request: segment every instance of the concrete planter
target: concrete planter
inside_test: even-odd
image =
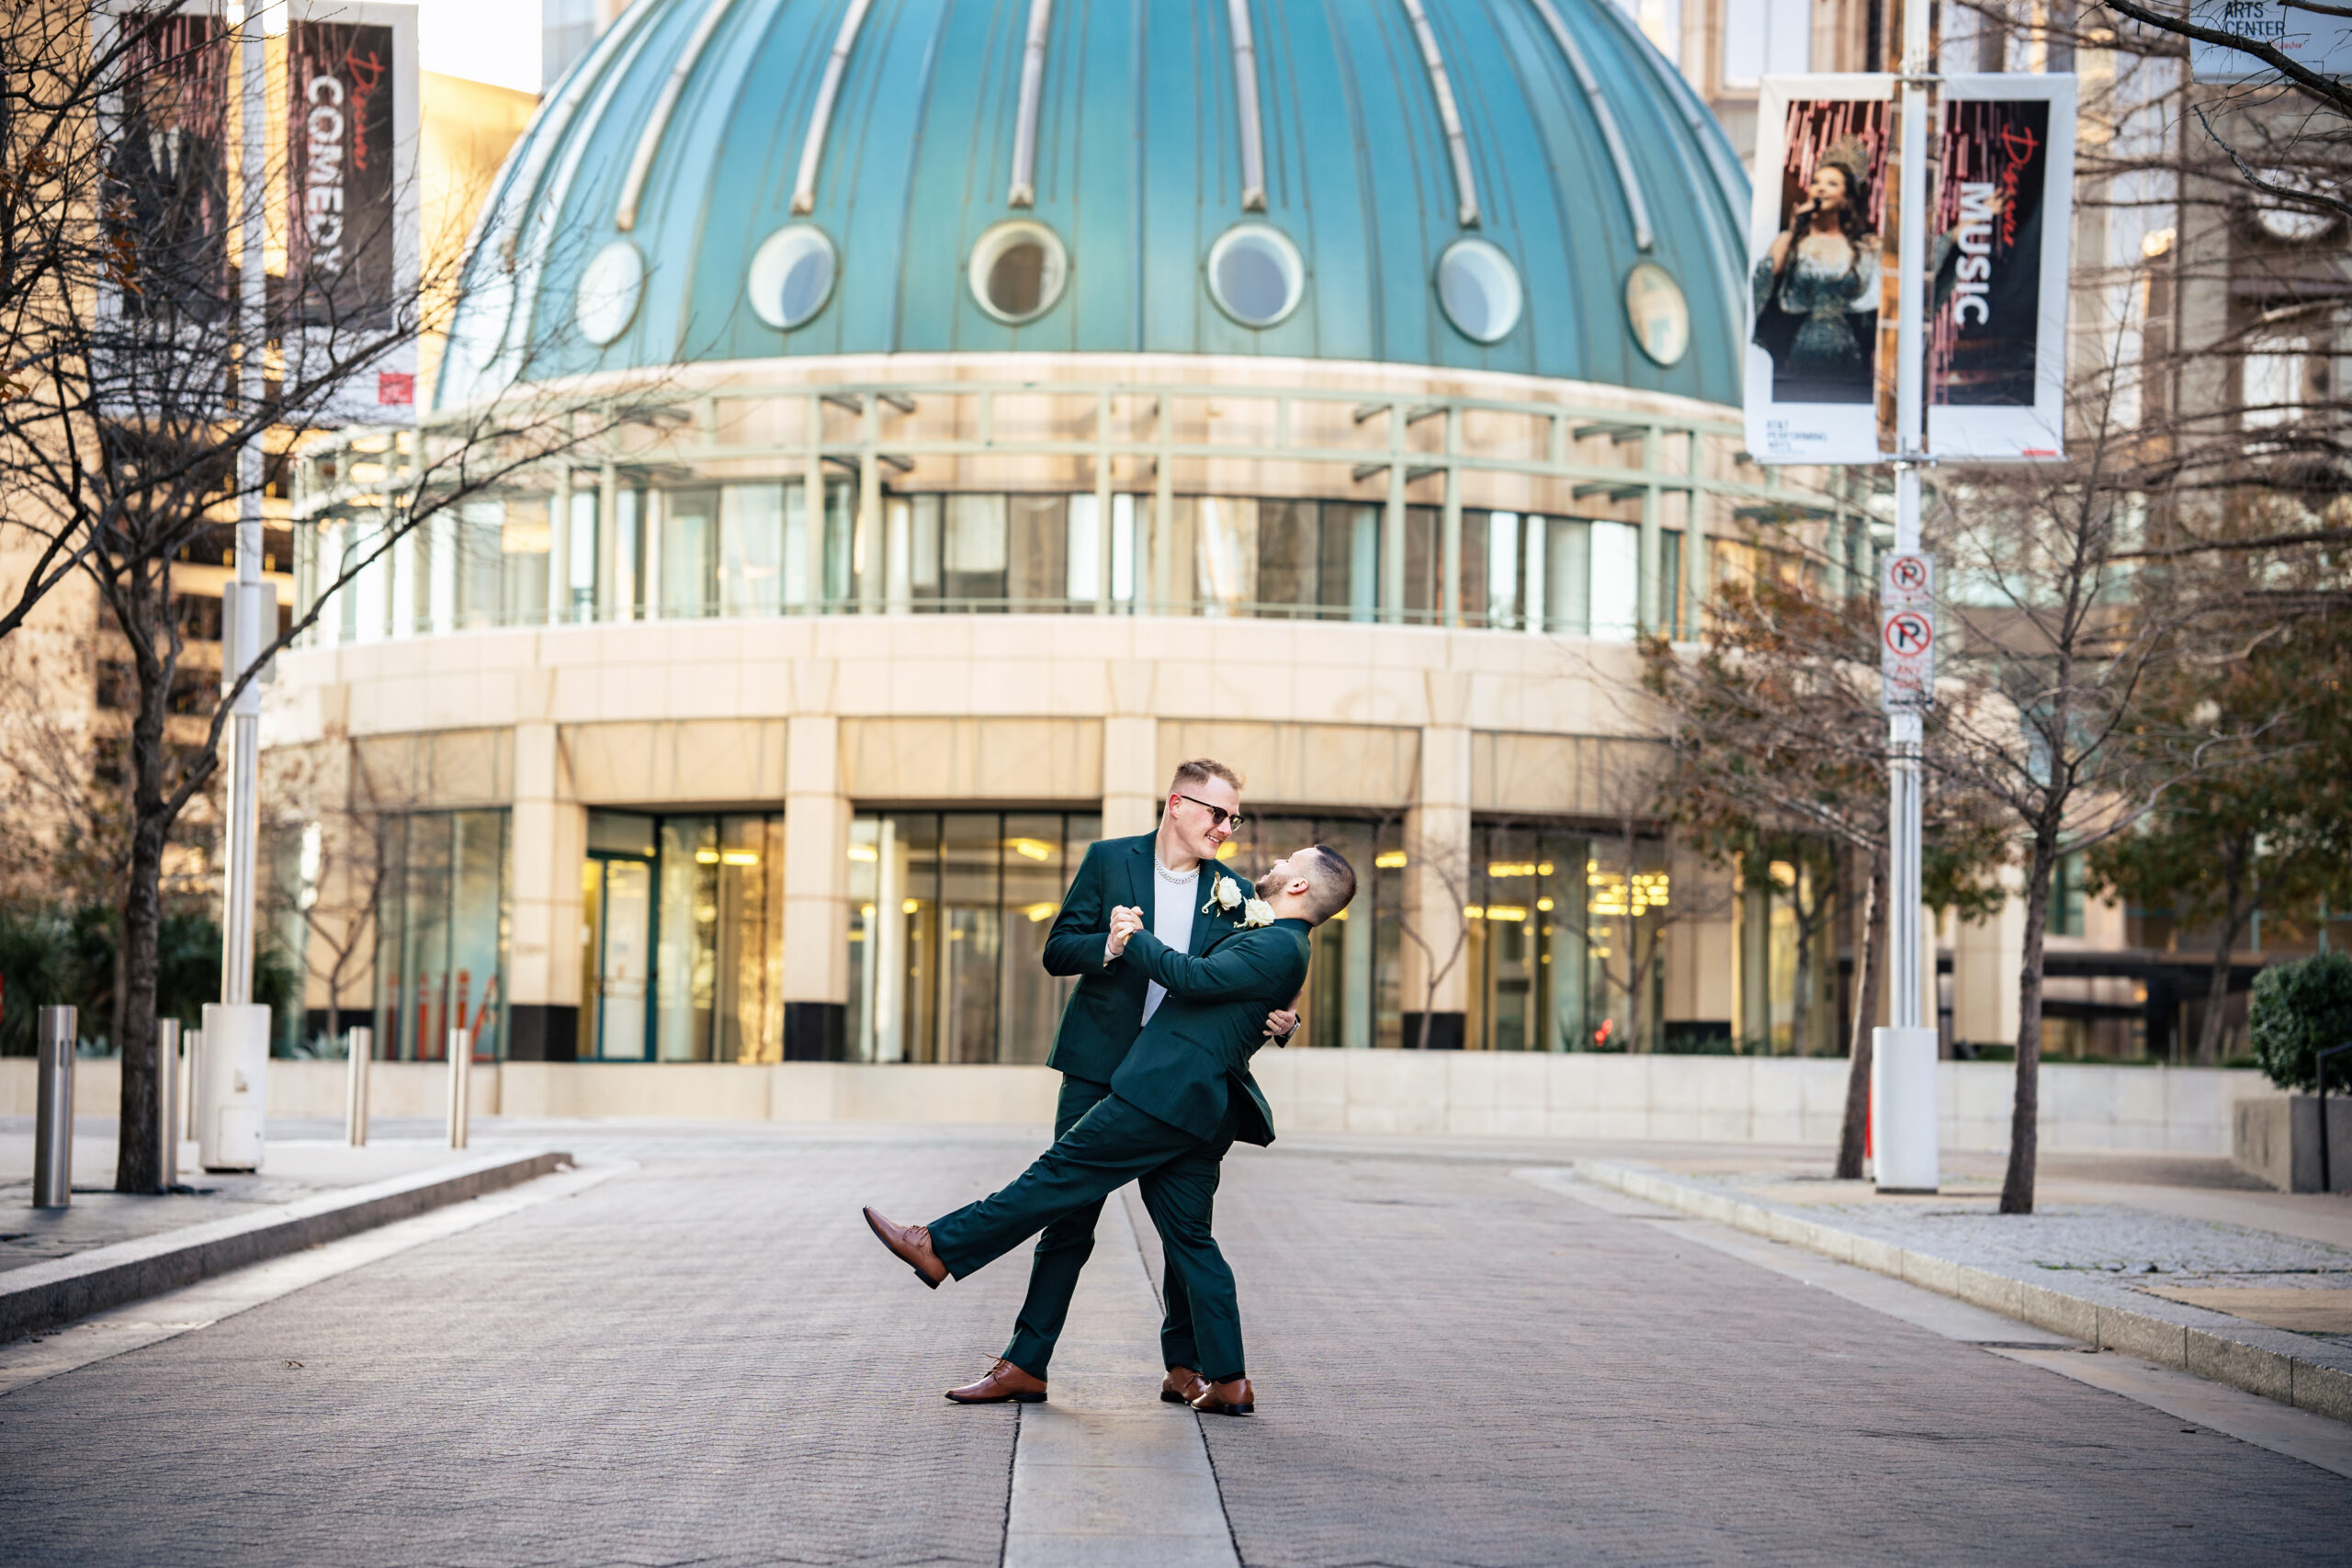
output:
[[[2284,1192],[2321,1191],[2320,1100],[2313,1095],[2251,1097],[2233,1106],[2233,1160],[2237,1167]],[[2331,1173],[2335,1191],[2352,1190],[2352,1099],[2333,1096],[2326,1101]]]

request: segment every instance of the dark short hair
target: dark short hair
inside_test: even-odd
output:
[[[1347,860],[1338,852],[1327,845],[1317,844],[1310,850],[1316,863],[1304,870],[1309,884],[1308,900],[1315,924],[1319,925],[1347,907],[1354,896],[1357,886],[1356,874]]]
[[[1207,758],[1197,758],[1180,762],[1175,770],[1167,794],[1182,793],[1187,786],[1196,786],[1213,778],[1222,780],[1238,794],[1243,787],[1243,781],[1236,772],[1222,762]]]

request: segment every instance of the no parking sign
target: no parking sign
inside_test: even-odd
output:
[[[1936,634],[1933,616],[1933,559],[1921,552],[1888,556],[1883,571],[1880,623],[1883,705],[1889,711],[1921,710],[1932,706]]]

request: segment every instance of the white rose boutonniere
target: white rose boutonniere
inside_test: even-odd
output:
[[[1204,904],[1200,912],[1204,914],[1231,910],[1243,904],[1244,900],[1238,883],[1230,877],[1219,876],[1216,880],[1212,896],[1209,901]]]
[[[1270,904],[1264,900],[1253,897],[1246,901],[1243,917],[1239,923],[1241,928],[1245,930],[1269,926],[1273,922],[1274,916]]]

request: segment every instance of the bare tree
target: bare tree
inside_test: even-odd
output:
[[[1822,844],[1866,863],[1865,892],[1855,937],[1857,993],[1848,1044],[1849,1082],[1837,1174],[1849,1180],[1861,1176],[1873,1026],[1883,985],[1887,897],[1886,720],[1879,702],[1874,601],[1806,530],[1781,529],[1761,549],[1758,572],[1718,584],[1695,652],[1657,637],[1644,643],[1645,687],[1663,705],[1674,759],[1659,794],[1665,808],[1699,852],[1718,865],[1747,863],[1775,840]],[[1930,906],[1986,914],[2000,897],[1989,874],[2006,856],[2006,834],[1983,800],[1931,774],[1924,802],[1924,895]],[[1941,728],[1930,716],[1927,743],[1938,745]]]
[[[34,564],[11,609],[0,613],[3,635],[70,574],[87,582],[125,649],[132,699],[121,764],[127,840],[121,895],[122,1138],[116,1181],[123,1191],[155,1189],[154,1140],[135,1135],[157,1117],[154,1036],[157,955],[167,845],[185,811],[214,784],[232,706],[273,655],[307,633],[340,592],[416,528],[638,417],[660,387],[594,396],[529,385],[540,361],[530,353],[503,362],[512,380],[489,400],[434,415],[415,434],[415,466],[379,509],[379,525],[324,572],[314,594],[220,690],[195,743],[175,741],[171,721],[187,649],[176,609],[175,566],[190,553],[222,558],[238,511],[254,498],[249,450],[282,453],[375,400],[380,375],[444,320],[465,283],[467,260],[453,236],[425,246],[417,276],[359,293],[311,247],[290,247],[288,274],[271,279],[266,346],[243,340],[240,265],[263,262],[233,252],[227,220],[226,93],[240,38],[174,0],[131,0],[113,10],[108,55],[94,65],[82,31],[6,35],[11,47],[49,47],[60,55],[8,62],[11,71],[96,87],[15,105],[11,135],[45,147],[78,146],[86,155],[43,168],[55,255],[35,284],[7,304],[8,395],[0,399],[0,515]],[[256,352],[263,356],[265,394],[257,400],[235,393]],[[344,253],[389,237],[351,220],[342,233]]]
[[[2214,650],[2208,608],[2120,558],[2138,537],[2127,509],[2100,479],[2110,441],[2094,426],[2076,458],[2048,469],[1987,478],[1945,491],[1933,540],[1952,592],[1946,617],[1956,625],[1939,686],[1944,743],[1929,751],[1927,765],[1952,783],[1997,805],[2018,835],[2025,876],[2015,1097],[2002,1213],[2031,1213],[2035,1180],[2044,944],[2052,885],[2058,863],[2128,830],[2175,789],[2222,765],[2252,757],[2277,717],[2153,711],[2143,700],[2153,681]]]

